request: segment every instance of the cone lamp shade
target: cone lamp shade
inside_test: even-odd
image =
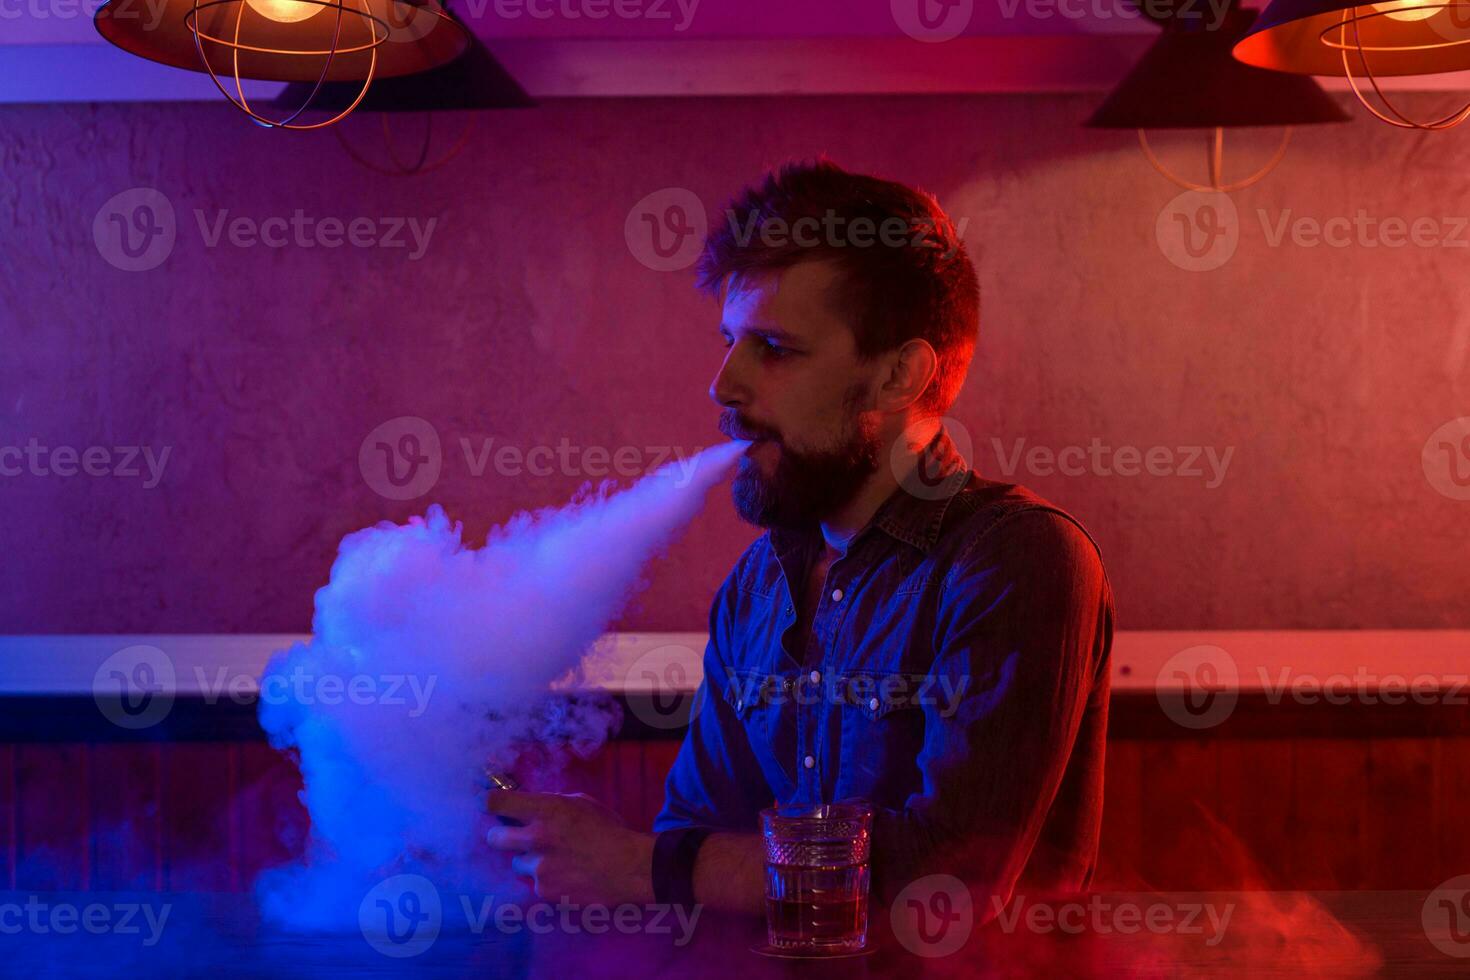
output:
[[[1311,78],[1261,69],[1239,62],[1232,55],[1233,46],[1250,29],[1256,12],[1232,7],[1216,30],[1166,23],[1162,34],[1086,123],[1088,127],[1112,129],[1199,129],[1286,126],[1347,121],[1351,116]]]
[[[1414,0],[1357,5],[1334,0],[1271,0],[1248,35],[1237,44],[1233,55],[1245,64],[1281,71],[1317,75],[1395,76],[1433,74],[1470,69],[1470,4],[1465,0]]]
[[[457,58],[447,64],[423,72],[383,79],[375,82],[357,107],[358,112],[401,112],[522,108],[534,106],[535,102],[477,38],[470,34],[467,47]],[[323,85],[313,101],[313,108],[336,112],[348,106],[357,96],[359,85],[349,82],[333,82]],[[296,82],[287,86],[274,102],[278,108],[296,107],[311,96],[313,82]]]
[[[146,12],[141,0],[108,0],[93,17],[96,29],[106,40],[137,56],[174,67],[207,72],[224,80],[234,78],[289,82],[356,81],[400,76],[425,71],[452,61],[468,47],[468,32],[434,0],[191,0],[150,0]],[[152,3],[163,3],[162,18],[154,22]]]

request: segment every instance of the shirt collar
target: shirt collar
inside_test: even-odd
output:
[[[874,528],[927,554],[937,541],[944,517],[954,496],[969,482],[971,472],[947,431],[942,426],[921,452],[916,467],[880,506],[868,523],[853,537],[852,546]],[[792,556],[807,546],[814,546],[820,537],[820,529],[814,526],[798,528],[773,527],[770,531],[771,542],[778,557]]]

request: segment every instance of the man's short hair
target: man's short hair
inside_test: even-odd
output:
[[[940,415],[951,406],[965,379],[979,334],[979,289],[977,276],[955,227],[933,196],[895,181],[848,172],[824,157],[811,162],[791,162],[744,189],[728,202],[708,234],[697,269],[699,287],[720,299],[733,279],[778,272],[805,261],[836,260],[842,273],[830,299],[851,325],[859,357],[870,358],[918,337],[928,341],[937,352],[937,374],[919,402],[924,409]]]

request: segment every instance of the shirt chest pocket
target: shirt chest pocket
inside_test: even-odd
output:
[[[922,709],[929,680],[926,676],[871,670],[849,670],[840,674],[839,698],[841,777],[838,795],[868,797],[881,806],[902,806],[904,799],[923,785],[917,759],[923,744],[926,720]]]
[[[796,672],[775,673],[741,671],[732,673],[724,691],[724,699],[745,732],[751,749],[773,788],[790,781],[796,748],[795,704]]]

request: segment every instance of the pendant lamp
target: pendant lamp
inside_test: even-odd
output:
[[[1265,177],[1283,157],[1294,126],[1348,121],[1349,116],[1312,78],[1258,69],[1235,60],[1231,53],[1237,41],[1249,31],[1256,13],[1231,5],[1216,24],[1201,18],[1161,17],[1162,34],[1084,125],[1095,128],[1136,130],[1145,157],[1166,178],[1190,191],[1236,191]],[[1224,173],[1224,132],[1227,128],[1286,127],[1277,149],[1265,165],[1245,178],[1227,182]],[[1160,161],[1149,142],[1147,130],[1199,130],[1206,134],[1208,184],[1195,183],[1176,175]]]
[[[150,17],[142,17],[136,0],[109,0],[95,12],[94,24],[104,39],[137,56],[175,67],[206,72],[230,102],[262,126],[308,130],[336,123],[364,99],[375,79],[395,78],[429,70],[455,60],[467,47],[470,33],[435,0],[150,0]],[[276,117],[265,116],[244,96],[243,79],[306,83],[305,100]],[[309,123],[296,122],[324,86],[334,83],[352,83],[356,96],[328,119]],[[153,2],[161,3],[161,17],[154,23]]]
[[[1380,77],[1438,74],[1470,69],[1470,0],[1388,0],[1380,3],[1357,5],[1339,0],[1271,0],[1250,32],[1235,47],[1234,56],[1245,64],[1296,74],[1345,76],[1359,101],[1380,120],[1401,128],[1435,130],[1451,128],[1470,117],[1470,103],[1448,114],[1424,120],[1413,119],[1393,104],[1381,87]],[[1364,83],[1375,95],[1382,108],[1368,99]]]

